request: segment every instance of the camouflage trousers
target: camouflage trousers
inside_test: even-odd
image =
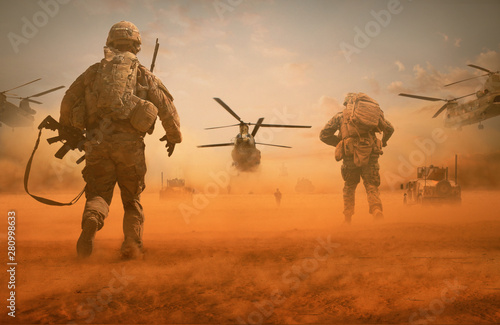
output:
[[[85,190],[86,202],[82,220],[82,228],[86,219],[92,217],[96,218],[98,222],[98,231],[102,228],[109,211],[114,189],[117,182],[120,189],[124,213],[123,223],[124,241],[122,249],[127,245],[133,244],[142,249],[142,238],[144,219],[143,209],[140,200],[140,195],[145,188],[144,180],[146,169],[144,151],[145,145],[141,136],[131,134],[121,133],[107,136],[99,143],[90,143],[85,144],[86,158],[86,165],[82,173],[87,184]]]
[[[348,219],[354,214],[355,200],[355,192],[361,177],[363,179],[363,183],[366,191],[369,205],[369,212],[372,213],[376,207],[382,210],[382,203],[379,197],[379,192],[378,188],[380,184],[380,179],[378,159],[378,155],[371,155],[368,164],[362,167],[359,167],[354,164],[354,160],[352,156],[344,157],[341,172],[344,182],[343,194],[344,204],[344,214]]]

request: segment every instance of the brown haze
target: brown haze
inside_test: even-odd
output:
[[[497,171],[500,155],[495,145],[499,129],[494,120],[481,132],[474,126],[459,131],[441,128],[440,122],[429,118],[436,106],[405,113],[388,108],[385,115],[397,129],[380,161],[385,220],[375,224],[369,214],[363,187],[357,191],[357,207],[352,227],[342,226],[341,165],[333,160],[333,149],[321,143],[317,135],[339,103],[322,99],[312,129],[284,140],[279,137],[291,134],[277,133],[276,140],[294,144],[294,150],[262,149],[262,165],[256,173],[234,173],[230,165],[230,150],[199,151],[193,147],[204,140],[189,134],[170,161],[156,136],[147,139],[148,187],[143,197],[146,219],[144,235],[146,254],[142,260],[120,261],[118,251],[122,239],[121,226],[123,212],[117,190],[106,225],[97,235],[94,253],[86,262],[76,259],[75,244],[79,234],[83,200],[74,206],[63,208],[42,205],[22,193],[22,177],[37,131],[3,130],[0,162],[3,172],[1,202],[2,211],[15,210],[17,217],[16,257],[18,264],[16,295],[18,323],[342,323],[417,323],[431,319],[439,323],[459,323],[496,322],[500,317],[498,266],[500,243],[498,234],[500,230]],[[424,155],[425,163],[450,167],[450,175],[454,174],[454,153],[459,155],[459,182],[463,185],[462,206],[404,206],[399,184],[415,176],[415,166],[406,174],[400,174],[401,158],[409,160],[420,148],[415,141],[427,141],[435,130],[442,130],[445,139]],[[82,166],[75,166],[70,157],[62,163],[52,157],[59,145],[49,146],[43,139],[35,161],[30,187],[33,192],[66,202],[83,186],[80,174]],[[193,196],[172,195],[159,199],[160,174],[163,170],[166,178],[184,177],[188,185],[197,191]],[[315,188],[312,194],[297,194],[295,188],[299,178],[310,179]],[[283,194],[281,206],[276,205],[273,194],[278,187]],[[172,171],[170,163],[183,162],[183,169]],[[3,312],[1,323],[12,322]],[[2,283],[7,283],[7,272],[2,272]],[[2,241],[2,251],[7,251],[6,242]],[[8,229],[4,220],[2,229]]]
[[[463,323],[494,322],[500,318],[498,266],[500,243],[498,236],[500,229],[498,192],[464,191],[462,206],[404,207],[400,192],[383,191],[386,219],[375,224],[368,213],[364,194],[358,190],[357,212],[351,227],[341,225],[342,198],[340,194],[299,195],[284,189],[282,204],[277,207],[271,194],[222,194],[203,200],[200,196],[160,200],[157,192],[143,195],[146,218],[144,237],[147,250],[144,260],[120,261],[118,251],[122,238],[121,230],[122,208],[116,198],[104,228],[97,235],[93,256],[83,262],[76,258],[75,243],[78,236],[83,202],[68,208],[42,206],[23,195],[3,194],[1,206],[4,213],[14,207],[17,215],[17,312],[16,323],[240,323],[404,323],[423,320],[419,310],[427,310],[437,323]],[[13,322],[4,312],[0,317],[2,323]],[[2,271],[1,282],[7,283],[7,273]],[[6,252],[6,242],[2,241],[1,249]]]

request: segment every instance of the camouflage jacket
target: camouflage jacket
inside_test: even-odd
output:
[[[178,143],[182,142],[182,136],[180,130],[180,120],[176,109],[173,103],[173,98],[167,89],[160,80],[156,77],[143,65],[139,65],[137,83],[137,88],[144,90],[142,97],[138,91],[138,96],[151,102],[158,108],[158,114],[169,142]],[[60,111],[60,123],[63,125],[73,126],[73,111],[74,107],[83,102],[86,107],[87,115],[85,123],[86,129],[90,128],[97,127],[99,117],[95,114],[96,108],[95,97],[92,93],[93,84],[100,62],[89,67],[89,68],[75,80],[66,92],[62,100]],[[118,128],[124,132],[128,132],[135,133],[139,132],[128,123],[128,125],[122,125]]]
[[[338,138],[342,139],[346,137],[340,132],[343,121],[343,112],[339,112],[333,117],[332,117],[321,131],[320,134],[320,140],[328,144],[329,144],[331,138],[338,130],[339,132]],[[394,132],[394,128],[391,123],[382,116],[377,127],[370,132],[370,136],[375,137],[375,132],[383,132],[382,140],[382,144],[386,145],[387,142]]]

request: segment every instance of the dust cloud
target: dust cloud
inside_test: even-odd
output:
[[[415,323],[425,321],[420,310],[426,311],[439,323],[465,323],[496,322],[500,317],[498,264],[500,247],[498,234],[500,230],[497,169],[499,160],[497,120],[487,121],[484,131],[472,126],[457,130],[443,128],[441,121],[429,118],[427,110],[415,110],[410,115],[388,108],[385,115],[397,129],[380,159],[382,183],[381,190],[385,219],[376,223],[370,214],[362,184],[358,188],[352,226],[343,225],[340,164],[334,161],[332,148],[320,142],[316,135],[329,117],[318,113],[312,130],[293,138],[294,150],[262,149],[262,164],[255,173],[238,173],[231,164],[230,149],[206,151],[194,148],[201,141],[189,133],[171,158],[167,158],[163,145],[157,142],[158,135],[147,138],[148,187],[142,197],[145,214],[144,240],[146,252],[143,260],[122,261],[119,257],[119,248],[123,239],[122,229],[123,211],[117,190],[103,229],[97,233],[93,255],[87,260],[77,260],[75,245],[80,232],[83,200],[70,208],[45,206],[20,193],[24,168],[36,136],[36,129],[13,135],[2,129],[1,166],[10,172],[2,176],[1,211],[16,211],[17,300],[18,312],[16,321],[22,323],[285,323]],[[415,177],[416,167],[426,164],[448,166],[452,176],[455,153],[459,158],[459,181],[463,186],[461,205],[405,206],[399,184]],[[64,201],[84,183],[71,155],[65,168],[55,169],[53,155],[58,148],[44,143],[37,155],[31,183],[34,192],[49,194],[52,199]],[[170,193],[160,199],[161,171],[166,179],[183,178],[195,194]],[[311,182],[312,190],[298,193],[297,185],[303,178]],[[277,187],[283,194],[281,205],[277,205],[273,194]],[[0,322],[7,323],[13,321],[2,312]],[[279,143],[288,133],[277,134],[275,140]],[[8,272],[2,272],[0,281],[7,282]],[[7,226],[4,220],[0,232],[4,233]],[[3,240],[0,249],[8,250]]]
[[[21,195],[2,195],[2,211],[15,206],[18,224],[17,251],[19,265],[17,295],[17,322],[131,323],[247,323],[404,323],[420,318],[419,309],[433,310],[445,289],[449,290],[442,310],[432,315],[441,323],[467,323],[488,322],[498,318],[500,301],[494,290],[500,285],[498,274],[500,220],[496,211],[500,208],[497,191],[464,191],[462,206],[404,206],[400,192],[381,191],[385,207],[385,221],[376,224],[368,213],[365,195],[359,192],[352,227],[342,226],[342,194],[321,194],[303,195],[284,193],[281,206],[277,206],[271,194],[220,194],[209,198],[206,206],[194,205],[192,198],[169,197],[161,201],[156,192],[143,195],[146,218],[144,234],[146,252],[144,260],[121,261],[118,256],[122,239],[121,226],[123,210],[116,199],[104,227],[97,235],[92,256],[84,261],[76,259],[75,244],[79,234],[82,203],[67,208],[45,207]],[[180,209],[184,205],[192,207],[194,212],[188,216]],[[0,317],[3,324],[9,321],[4,313]],[[6,273],[0,279],[6,281]]]
[[[63,192],[69,189],[75,189],[83,184],[80,180],[82,166],[75,163],[78,158],[83,154],[79,152],[70,152],[61,160],[57,159],[53,156],[62,145],[60,142],[50,145],[46,141],[47,138],[57,136],[57,133],[49,130],[44,130],[40,144],[33,161],[29,184],[30,190],[40,193],[45,193],[53,191],[58,192]],[[0,191],[7,193],[19,193],[24,191],[23,185],[23,181],[26,165],[33,150],[38,133],[36,128],[20,128],[12,129],[6,126],[2,126],[0,130],[0,168],[3,172],[0,182]]]

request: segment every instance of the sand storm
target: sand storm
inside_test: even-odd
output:
[[[16,206],[19,234],[17,238],[18,280],[16,323],[93,323],[293,323],[490,323],[498,321],[500,307],[498,267],[500,243],[499,239],[498,192],[464,191],[462,206],[404,207],[401,192],[382,192],[386,217],[382,223],[374,223],[368,213],[363,193],[359,189],[357,210],[351,227],[342,226],[341,198],[339,194],[299,195],[285,192],[281,207],[277,207],[271,194],[220,194],[187,223],[179,211],[180,200],[160,200],[157,192],[146,193],[143,198],[146,216],[144,239],[147,251],[144,260],[123,261],[119,259],[122,211],[118,203],[114,203],[104,228],[98,232],[93,256],[83,261],[76,259],[75,243],[80,230],[81,204],[68,208],[44,208],[24,195],[3,195],[2,211]],[[13,321],[4,315],[2,322]]]

